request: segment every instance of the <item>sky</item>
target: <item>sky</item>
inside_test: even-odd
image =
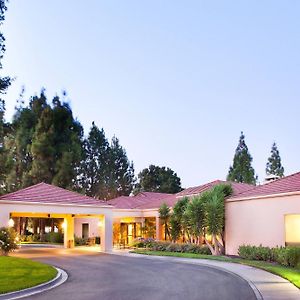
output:
[[[299,147],[300,77],[300,4],[299,0],[203,1],[156,0],[148,1],[120,1],[79,0],[68,1],[10,0],[2,30],[6,39],[6,51],[3,61],[2,75],[9,75],[16,78],[4,98],[6,102],[6,121],[11,120],[16,102],[24,85],[26,101],[44,87],[49,100],[66,89],[74,116],[80,120],[87,134],[93,121],[104,130],[110,139],[115,134],[126,149],[129,159],[134,161],[136,173],[152,164],[171,167],[181,179],[183,187],[195,186],[216,179],[225,179],[235,151],[241,131],[245,133],[247,145],[253,158],[253,165],[261,183],[264,179],[266,162],[273,142],[277,143],[286,175],[300,171]]]

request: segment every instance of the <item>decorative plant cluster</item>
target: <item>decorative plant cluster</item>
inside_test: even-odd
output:
[[[164,240],[171,240],[174,242],[188,243],[200,245],[205,243],[211,252],[212,255],[219,255],[224,254],[225,250],[224,243],[225,213],[225,208],[224,199],[233,193],[231,185],[225,184],[219,184],[204,192],[200,195],[192,197],[193,198],[184,197],[175,204],[172,211],[165,202],[162,204],[159,210],[159,217],[164,229]]]
[[[11,228],[4,227],[0,228],[0,254],[5,255],[5,256],[9,254],[8,253],[18,248],[17,241],[17,236],[16,231],[12,228]]]
[[[202,254],[209,255],[212,253],[206,245],[200,245],[189,243],[176,243],[170,242],[156,241],[153,239],[147,238],[149,239],[141,239],[141,238],[134,241],[131,246],[139,248],[145,248],[154,251],[178,252],[181,253],[189,253]]]
[[[276,262],[281,265],[293,267],[300,267],[300,247],[278,247],[272,248],[268,247],[258,246],[242,245],[244,246],[240,246],[238,252],[240,257],[251,260],[259,260],[263,261]]]

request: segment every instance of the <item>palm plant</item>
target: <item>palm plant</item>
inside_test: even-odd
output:
[[[181,199],[174,205],[173,210],[173,212],[170,219],[171,231],[171,235],[173,242],[177,241],[182,235],[183,241],[184,243],[185,239],[185,228],[183,225],[183,216],[187,206],[189,202],[189,197],[185,197]]]
[[[168,225],[170,217],[170,209],[167,205],[166,203],[163,203],[159,209],[159,217],[162,222],[164,225],[164,239],[166,240],[169,235],[169,230]]]
[[[205,238],[205,242],[211,251],[212,255],[219,255],[224,252],[224,244],[221,238],[223,234],[225,222],[225,206],[224,201],[225,197],[232,193],[232,189],[230,185],[218,185],[211,190],[207,192],[203,196],[204,200],[205,212],[205,226],[207,233],[211,235],[211,243]]]
[[[204,202],[201,196],[196,196],[189,202],[186,208],[185,212],[183,216],[183,225],[189,232],[190,236],[192,236],[198,245],[199,244],[200,244],[203,236],[204,220]]]

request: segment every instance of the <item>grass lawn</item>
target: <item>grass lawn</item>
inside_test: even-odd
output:
[[[56,269],[51,266],[37,262],[27,259],[11,257],[7,256],[0,256],[0,294],[19,290],[37,285],[48,281],[54,278],[57,273]]]
[[[215,260],[242,264],[262,269],[274,274],[278,275],[286,279],[292,283],[300,289],[300,269],[286,267],[276,264],[265,262],[263,261],[247,260],[240,258],[234,258],[223,256],[218,256],[204,255],[189,253],[181,253],[160,251],[142,250],[135,250],[130,252],[135,253],[148,255],[167,256],[188,258],[205,259]]]

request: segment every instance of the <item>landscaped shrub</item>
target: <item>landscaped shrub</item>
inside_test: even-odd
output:
[[[273,261],[274,259],[274,253],[271,248],[267,247],[259,246],[260,247],[255,246],[251,246],[247,245],[248,246],[240,246],[238,252],[241,257],[246,259],[253,260]]]
[[[147,239],[139,238],[134,241],[131,245],[132,247],[149,249],[153,251],[166,251],[170,252],[191,253],[208,255],[212,254],[211,253],[209,249],[206,245],[200,245],[189,243],[181,243],[183,244],[169,242],[161,241],[156,241],[153,239]]]
[[[152,238],[138,238],[134,240],[130,245],[131,247],[142,248],[148,248],[152,247],[153,243],[155,243],[155,240]]]
[[[62,233],[58,232],[48,232],[50,233],[46,233],[44,237],[45,242],[54,243],[63,243],[64,239],[64,237]]]
[[[300,265],[300,248],[296,247],[280,247],[272,248],[260,246],[254,246],[244,245],[240,246],[238,252],[240,257],[251,260],[260,260],[265,261],[276,262],[279,264],[286,266],[295,267]]]
[[[0,229],[0,254],[4,255],[8,255],[8,253],[18,248],[17,241],[17,236],[16,231],[12,228],[3,227],[1,228]]]
[[[78,246],[82,246],[87,245],[87,239],[75,236],[75,245]]]
[[[199,245],[190,243],[188,244],[182,244],[184,247],[184,251],[182,252],[191,253],[207,255],[211,255],[211,251],[209,249],[206,245]]]

